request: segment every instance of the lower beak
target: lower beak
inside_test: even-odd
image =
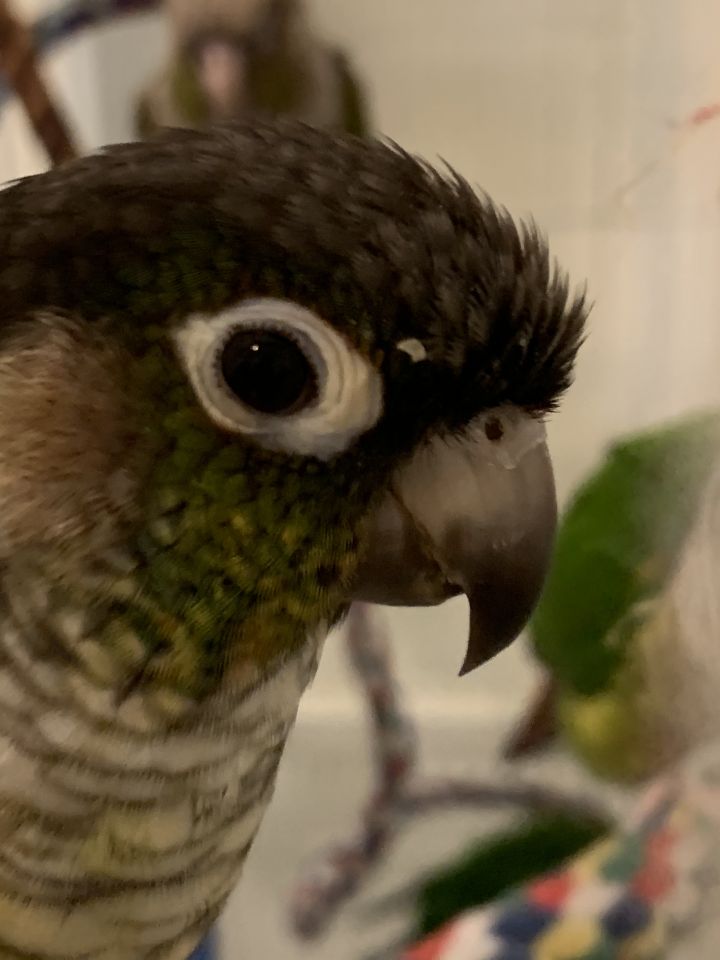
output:
[[[353,599],[389,605],[420,606],[437,604],[462,592],[468,597],[470,609],[470,637],[461,675],[482,664],[510,644],[524,628],[540,595],[551,558],[557,515],[553,474],[542,423],[514,407],[505,407],[479,417],[461,437],[439,437],[426,444],[395,477],[390,492],[368,520],[363,557],[353,587]]]

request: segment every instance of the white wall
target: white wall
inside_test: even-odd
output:
[[[679,125],[695,109],[720,97],[720,59],[717,55],[720,6],[707,0],[396,0],[312,0],[317,26],[350,50],[370,89],[379,130],[430,158],[442,156],[519,215],[533,214],[550,236],[554,250],[579,282],[586,278],[596,305],[574,388],[550,429],[560,492],[563,497],[613,436],[720,398],[716,368],[720,354],[719,120],[690,130]],[[340,644],[332,639],[318,681],[304,704],[302,726],[287,758],[277,802],[250,867],[249,880],[232,913],[233,943],[246,948],[248,958],[271,956],[276,960],[298,955],[279,929],[278,899],[296,861],[313,841],[301,815],[337,822],[348,815],[365,773],[357,755],[359,702],[345,672]],[[388,617],[397,636],[397,656],[408,694],[426,722],[457,724],[453,748],[456,761],[469,763],[484,752],[532,684],[532,671],[521,647],[508,652],[483,671],[460,682],[454,678],[464,640],[465,608],[460,600],[439,611],[398,613]],[[129,136],[129,99],[166,45],[162,24],[150,17],[87,37],[57,56],[49,67],[85,147]],[[0,175],[8,177],[41,164],[20,118],[9,114],[0,123]],[[349,780],[320,806],[308,799],[309,784],[332,770],[344,770]],[[323,951],[310,950],[313,958],[357,955],[338,935]],[[347,720],[347,736],[333,739],[332,730]],[[622,187],[637,177],[637,186],[623,193]],[[313,766],[318,751],[328,762]]]

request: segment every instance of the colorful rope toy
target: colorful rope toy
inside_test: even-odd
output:
[[[692,934],[712,911],[717,915],[720,902],[720,743],[692,759],[683,770],[656,782],[626,825],[560,869],[529,884],[483,909],[467,911],[430,937],[402,952],[399,960],[657,960],[672,956],[672,946]]]

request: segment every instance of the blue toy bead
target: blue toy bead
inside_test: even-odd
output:
[[[618,941],[629,938],[646,930],[650,925],[652,918],[652,907],[641,898],[627,894],[606,913],[602,919],[602,925],[609,935]]]
[[[497,917],[491,928],[492,934],[504,943],[522,945],[528,945],[544,932],[554,921],[556,917],[553,911],[525,901],[509,902]]]
[[[215,936],[211,936],[202,942],[188,960],[218,960],[217,942]]]

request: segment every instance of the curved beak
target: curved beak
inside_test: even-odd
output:
[[[476,419],[462,437],[435,438],[418,452],[395,477],[389,493],[368,520],[363,557],[354,582],[352,599],[389,605],[414,606],[435,605],[462,592],[468,597],[470,609],[470,634],[466,658],[460,674],[467,673],[507,647],[521,633],[540,595],[551,558],[557,515],[554,481],[543,424],[516,408],[505,406]]]

